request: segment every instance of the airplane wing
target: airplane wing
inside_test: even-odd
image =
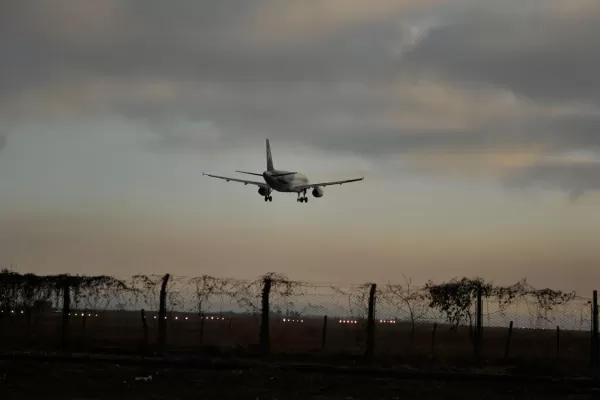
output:
[[[251,185],[255,185],[261,187],[268,188],[268,186],[266,183],[239,179],[233,178],[214,175],[210,174],[202,173],[203,177],[205,175],[211,177],[220,179],[225,180],[228,182],[231,181],[243,183],[246,185],[251,184]]]
[[[321,187],[333,185],[339,185],[352,182],[361,181],[365,178],[363,177],[359,178],[357,178],[345,180],[328,182],[317,183],[313,183],[305,185],[295,186],[294,189],[298,191],[317,187]]]

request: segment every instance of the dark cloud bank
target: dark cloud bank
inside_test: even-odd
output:
[[[379,18],[339,23],[319,36],[300,31],[296,42],[264,42],[249,21],[274,6],[271,1],[205,1],[169,3],[158,0],[106,2],[100,9],[58,0],[52,9],[38,1],[0,2],[0,49],[4,57],[0,67],[0,100],[5,120],[18,124],[24,119],[51,113],[57,103],[75,115],[105,112],[116,113],[149,125],[161,138],[152,148],[178,149],[202,142],[202,131],[177,133],[186,120],[218,128],[222,142],[227,144],[257,142],[268,136],[282,142],[299,142],[335,151],[352,151],[370,157],[422,151],[489,150],[515,151],[532,146],[542,147],[550,156],[583,150],[600,152],[600,76],[596,70],[600,62],[600,4],[581,13],[552,10],[553,2],[536,1],[522,15],[514,11],[520,6],[511,1],[492,9],[466,1],[456,1],[455,7],[427,8],[413,16],[404,9],[380,14]],[[452,97],[448,103],[448,115],[424,104],[421,98],[402,89],[422,80],[467,91],[482,88],[509,92],[534,111],[516,110],[480,119],[477,114],[467,118],[464,110],[452,111]],[[600,188],[600,163],[539,162],[516,170],[506,183],[519,186],[540,185],[578,194]],[[420,113],[426,117],[412,124],[405,121]],[[570,109],[567,113],[552,112],[559,108]],[[287,32],[274,30],[273,37]],[[435,126],[427,123],[439,119]]]

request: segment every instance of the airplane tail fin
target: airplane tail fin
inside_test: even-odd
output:
[[[269,139],[266,139],[266,150],[267,166],[267,170],[271,172],[275,171],[275,169],[273,163],[272,155],[271,150]]]

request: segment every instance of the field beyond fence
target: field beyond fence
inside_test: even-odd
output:
[[[356,357],[405,364],[436,363],[446,365],[499,365],[520,362],[543,362],[575,367],[598,367],[599,357],[597,292],[583,294],[547,289],[535,289],[524,280],[503,288],[479,279],[462,278],[440,283],[427,282],[424,286],[414,285],[408,278],[400,283],[349,285],[318,284],[295,281],[276,274],[267,274],[252,282],[212,277],[138,276],[122,279],[107,276],[35,275],[2,270],[0,274],[0,346],[2,351],[29,350],[51,350],[148,355],[158,353],[241,355],[294,355],[298,357]]]

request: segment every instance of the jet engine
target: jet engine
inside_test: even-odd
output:
[[[317,198],[323,197],[324,193],[323,189],[320,187],[315,187],[312,192],[312,195]]]
[[[260,187],[258,190],[258,193],[262,196],[264,197],[265,196],[269,195],[269,191],[268,189],[264,187]]]

